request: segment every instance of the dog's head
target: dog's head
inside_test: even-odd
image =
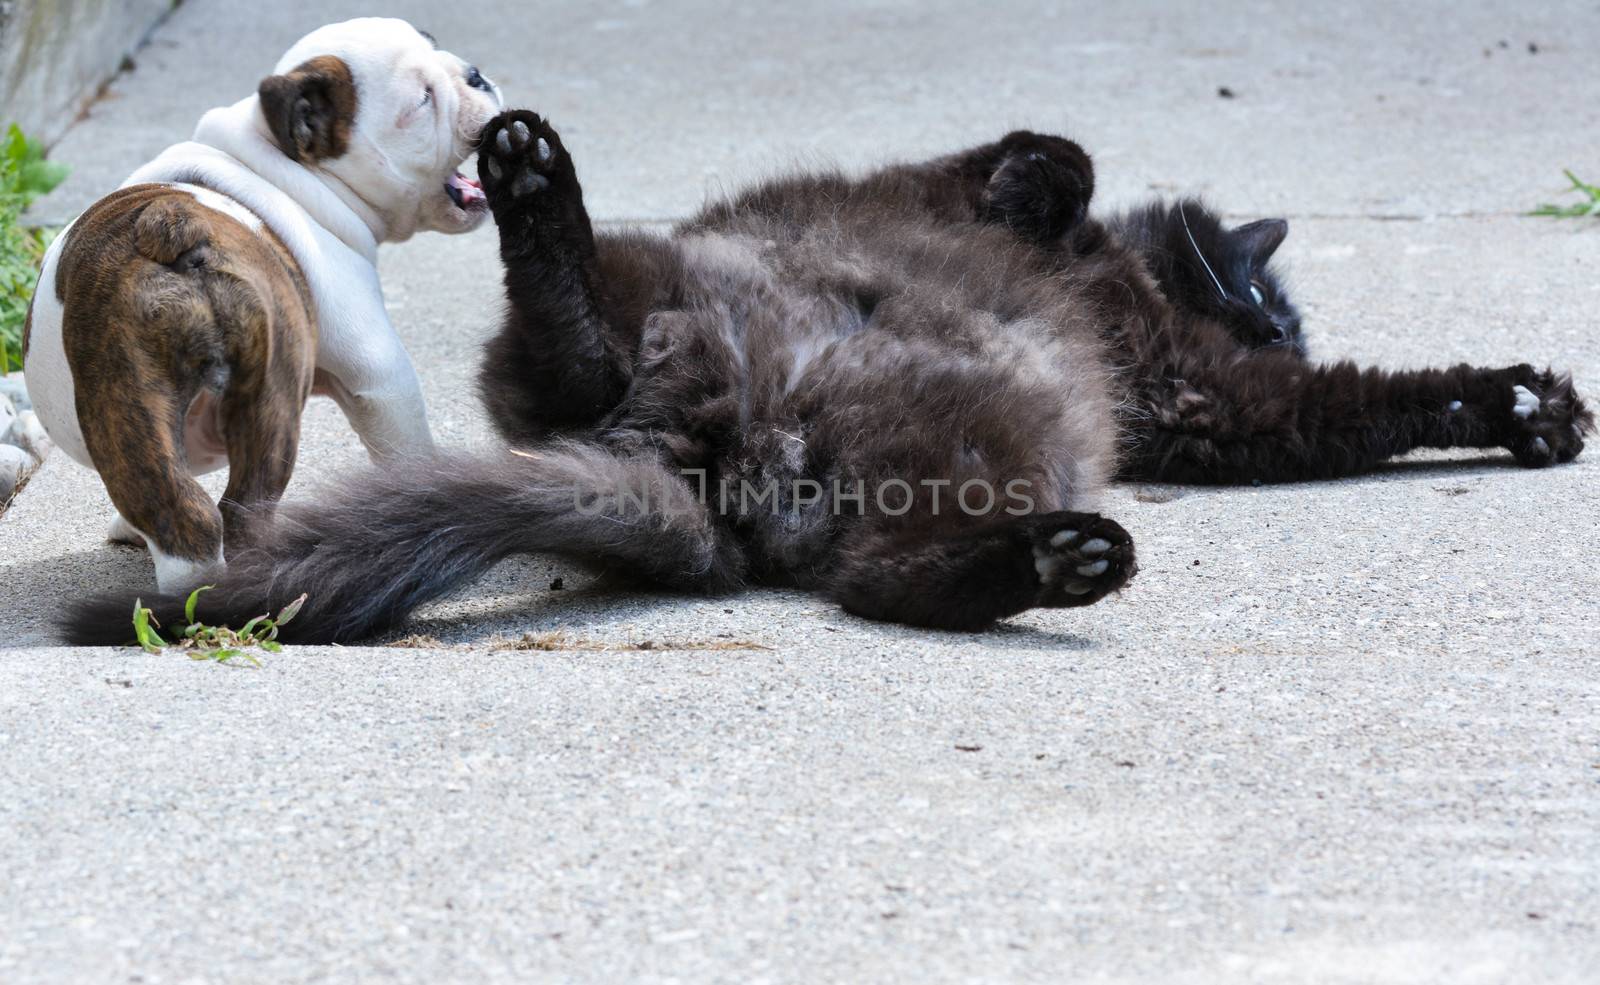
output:
[[[386,223],[386,240],[403,240],[419,229],[458,233],[475,228],[487,214],[487,204],[479,184],[458,170],[471,152],[480,129],[501,108],[500,90],[469,63],[437,46],[432,37],[397,19],[363,18],[322,27],[298,41],[280,60],[273,75],[262,81],[257,93],[268,130],[283,153],[361,200]]]

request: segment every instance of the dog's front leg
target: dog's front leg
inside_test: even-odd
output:
[[[382,331],[389,336],[388,344],[374,345],[367,339],[360,351],[352,353],[324,339],[313,391],[333,397],[374,461],[383,464],[399,459],[430,454],[434,449],[419,378],[407,354],[385,318]]]

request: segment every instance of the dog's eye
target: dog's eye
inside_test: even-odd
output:
[[[1264,306],[1265,296],[1258,282],[1251,281],[1250,289],[1252,298],[1258,306]]]
[[[431,86],[425,88],[424,92],[419,104],[421,106],[426,106],[433,100],[433,91]]]

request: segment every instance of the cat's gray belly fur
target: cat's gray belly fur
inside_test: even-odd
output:
[[[854,500],[835,501],[834,490],[886,496],[896,507],[909,486],[917,509],[959,510],[958,490],[974,480],[970,501],[1024,491],[1038,512],[1083,508],[1099,492],[1114,467],[1116,430],[1108,374],[1077,299],[1040,271],[1033,256],[999,231],[975,250],[972,234],[946,237],[924,225],[901,230],[875,216],[853,223],[848,215],[790,241],[747,215],[733,230],[698,229],[675,238],[685,265],[682,304],[646,319],[631,391],[609,424],[609,444],[656,447],[681,470],[704,470],[707,500],[736,524],[765,571],[804,584],[857,509]],[[797,481],[817,483],[825,493],[815,503],[794,494]],[[774,492],[777,502],[745,494],[746,488]]]

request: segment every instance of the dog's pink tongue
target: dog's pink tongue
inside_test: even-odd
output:
[[[468,178],[458,172],[452,175],[449,180],[449,184],[459,192],[461,202],[465,205],[486,201],[486,197],[478,181]]]

